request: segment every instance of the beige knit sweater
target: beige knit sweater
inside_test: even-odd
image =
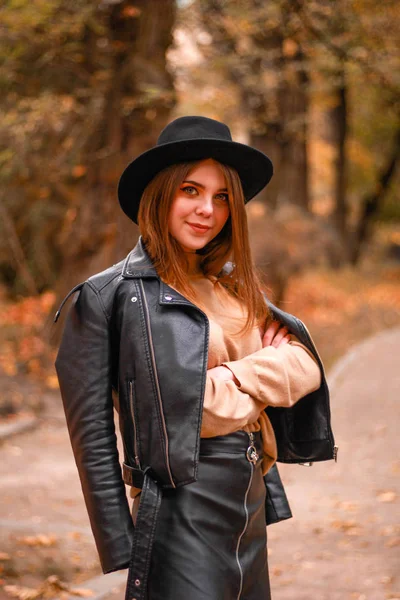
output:
[[[268,405],[290,407],[307,394],[319,388],[321,384],[321,371],[312,353],[291,334],[291,341],[276,348],[272,346],[262,347],[263,325],[256,326],[245,336],[235,337],[235,333],[244,325],[246,314],[238,300],[234,298],[220,285],[215,277],[207,278],[201,275],[192,275],[189,280],[196,292],[198,306],[207,314],[210,326],[208,362],[208,369],[224,364],[232,371],[239,382],[239,387],[234,381],[226,380],[207,374],[201,433],[201,437],[211,437],[228,434],[238,430],[253,432],[261,430],[264,454],[262,469],[264,476],[276,461],[277,455],[276,438],[270,421],[264,410]],[[136,497],[141,491],[136,488],[131,488],[130,497]]]

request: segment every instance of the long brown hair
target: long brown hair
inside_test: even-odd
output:
[[[256,324],[266,323],[272,316],[261,291],[266,291],[252,259],[249,241],[247,217],[242,186],[238,173],[233,167],[217,162],[224,175],[228,193],[230,214],[221,232],[197,253],[202,255],[200,269],[205,276],[214,275],[233,297],[238,298],[247,309],[248,315],[245,324],[236,335],[243,335]],[[185,179],[191,169],[201,162],[201,160],[174,164],[160,171],[147,186],[142,195],[138,215],[138,225],[147,251],[160,278],[175,288],[194,304],[199,304],[193,288],[188,280],[187,273],[188,265],[185,254],[176,239],[169,233],[168,224],[169,211],[178,188]],[[221,272],[228,259],[234,263],[230,273]]]

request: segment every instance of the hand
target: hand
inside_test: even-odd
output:
[[[290,340],[290,336],[289,331],[287,327],[282,325],[281,321],[272,321],[265,331],[262,335],[262,347],[270,346],[271,345],[277,348],[282,345],[287,344]]]

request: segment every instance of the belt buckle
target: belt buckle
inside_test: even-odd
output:
[[[247,449],[246,453],[246,457],[248,461],[255,465],[257,462],[259,458],[254,442],[254,435],[253,433],[249,433],[250,443]]]

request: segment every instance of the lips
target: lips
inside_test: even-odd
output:
[[[188,225],[190,225],[193,230],[200,232],[205,232],[209,230],[210,228],[211,227],[190,223],[188,221]]]

